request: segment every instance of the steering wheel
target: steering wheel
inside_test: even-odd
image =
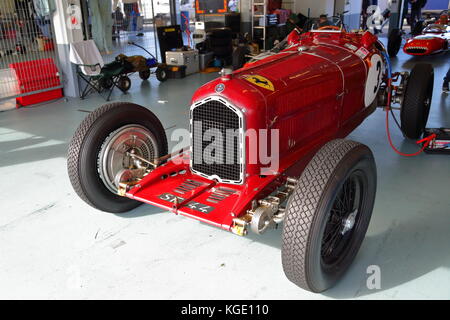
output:
[[[317,30],[341,30],[341,28],[337,26],[324,26],[322,27],[321,27]]]

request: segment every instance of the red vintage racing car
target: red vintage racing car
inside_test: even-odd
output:
[[[448,10],[443,10],[437,18],[430,18],[424,21],[419,21],[410,33],[414,36],[411,38],[406,38],[406,43],[403,48],[403,51],[407,54],[415,56],[424,56],[431,55],[447,51],[449,47],[450,33]],[[403,39],[405,36],[405,32],[399,29],[393,29],[388,38],[388,45],[387,49],[390,57],[395,57],[398,53],[402,45]]]
[[[432,24],[423,29],[423,34],[408,40],[407,41],[403,49],[405,53],[410,55],[417,56],[422,56],[435,54],[440,53],[447,51],[449,47],[450,35],[450,26],[446,25],[436,24]]]
[[[417,64],[411,73],[392,73],[386,50],[378,39],[370,33],[349,33],[343,27],[328,26],[302,34],[296,30],[290,35],[285,48],[234,72],[223,71],[221,77],[202,86],[193,96],[190,108],[191,147],[170,153],[164,129],[157,117],[145,107],[130,103],[113,103],[105,105],[90,113],[77,130],[68,150],[68,171],[72,185],[79,196],[90,205],[105,212],[124,213],[143,203],[154,205],[177,214],[195,219],[242,236],[250,231],[261,234],[278,225],[283,225],[282,262],[286,277],[302,288],[315,292],[321,292],[333,286],[348,268],[355,257],[365,236],[373,210],[377,185],[376,166],[372,152],[366,145],[343,139],[356,128],[379,106],[389,110],[391,103],[399,103],[402,130],[408,138],[417,139],[422,135],[428,117],[433,87],[433,68],[427,64]]]

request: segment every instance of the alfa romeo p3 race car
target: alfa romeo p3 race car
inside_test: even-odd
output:
[[[282,225],[282,263],[286,277],[302,288],[315,292],[321,292],[333,286],[348,268],[355,257],[365,236],[373,210],[377,185],[376,165],[371,150],[363,144],[343,139],[379,107],[385,108],[387,116],[392,110],[391,103],[399,104],[402,131],[409,139],[418,139],[423,133],[429,113],[434,79],[433,68],[427,64],[417,64],[411,73],[392,73],[388,56],[382,43],[371,33],[350,33],[342,26],[328,26],[302,34],[297,29],[289,36],[285,48],[234,72],[223,72],[220,77],[202,86],[193,96],[190,111],[191,147],[170,153],[164,129],[157,117],[145,107],[130,103],[113,103],[105,105],[90,113],[77,130],[68,150],[68,172],[75,191],[88,204],[100,210],[113,213],[124,213],[145,202],[180,215],[192,218],[243,236],[250,231],[261,234],[278,225]]]

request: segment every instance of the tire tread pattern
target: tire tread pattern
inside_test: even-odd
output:
[[[302,173],[295,191],[289,201],[287,214],[283,229],[282,240],[282,262],[284,271],[288,279],[302,288],[310,291],[317,292],[318,290],[309,284],[307,278],[305,261],[309,245],[311,228],[322,194],[338,165],[352,149],[360,147],[367,147],[357,142],[349,140],[338,139],[330,142],[323,147],[313,158]]]
[[[429,110],[423,110],[424,104],[424,99],[426,98],[429,82],[434,80],[434,73],[432,65],[424,63],[418,63],[416,65],[411,73],[405,93],[404,101],[401,112],[401,120],[402,130],[407,137],[411,139],[419,139],[424,130],[428,119]]]

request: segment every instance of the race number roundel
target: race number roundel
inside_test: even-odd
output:
[[[370,68],[368,74],[366,83],[365,94],[365,106],[367,107],[371,105],[377,97],[382,81],[383,76],[384,64],[382,59],[380,55],[374,54],[371,58]]]

